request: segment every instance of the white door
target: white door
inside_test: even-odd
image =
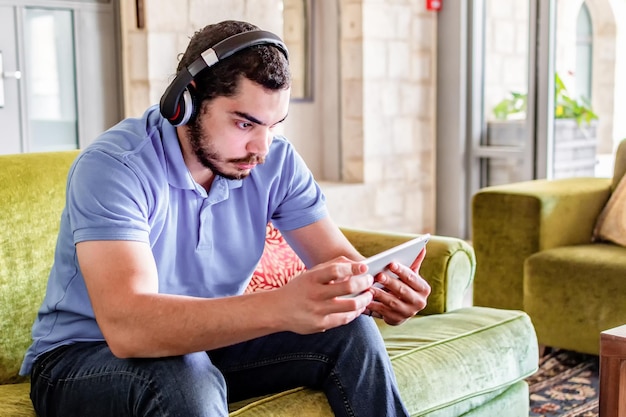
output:
[[[98,134],[118,121],[123,113],[121,102],[121,78],[117,51],[118,39],[116,28],[116,3],[111,1],[43,2],[39,0],[17,1],[7,4],[0,0],[0,51],[2,55],[2,74],[0,90],[0,121],[4,129],[0,141],[0,154],[65,150],[80,148],[93,141]]]

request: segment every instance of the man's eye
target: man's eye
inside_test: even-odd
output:
[[[240,121],[242,122],[237,122],[237,126],[242,129],[247,129],[251,127],[252,125],[252,123],[245,121]]]

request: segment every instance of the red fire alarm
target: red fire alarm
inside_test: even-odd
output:
[[[433,11],[437,11],[441,10],[443,0],[426,0],[426,6],[427,10]]]

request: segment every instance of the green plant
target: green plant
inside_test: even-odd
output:
[[[575,99],[571,97],[558,73],[555,73],[555,119],[575,119],[580,126],[584,121],[588,124],[593,120],[598,119],[597,114],[593,111],[589,102],[586,98]],[[508,120],[525,117],[527,106],[527,93],[511,92],[510,96],[502,100],[494,106],[493,111],[494,116],[499,120]]]
[[[516,118],[524,118],[526,113],[527,103],[527,93],[510,92],[511,97],[507,97],[494,106],[493,112],[497,120],[508,120]]]

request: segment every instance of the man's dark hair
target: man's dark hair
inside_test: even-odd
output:
[[[213,66],[204,70],[195,77],[195,92],[196,104],[201,110],[204,102],[219,96],[232,96],[236,94],[240,78],[245,77],[269,90],[280,90],[289,88],[291,82],[288,61],[282,52],[276,47],[269,45],[259,45],[246,48],[222,60]],[[230,20],[207,26],[195,33],[191,39],[189,44],[178,65],[177,72],[188,66],[206,50],[230,36],[240,33],[260,29],[255,25],[245,22]]]

